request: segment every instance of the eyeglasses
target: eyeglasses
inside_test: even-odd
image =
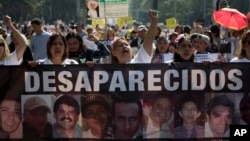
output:
[[[0,43],[0,47],[4,47],[6,45],[4,43]]]

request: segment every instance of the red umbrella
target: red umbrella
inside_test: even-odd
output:
[[[246,16],[242,13],[237,10],[238,9],[228,8],[223,8],[219,10],[214,12],[213,15],[213,19],[214,17],[215,22],[221,25],[226,28],[237,30],[240,30],[248,26],[248,22]]]

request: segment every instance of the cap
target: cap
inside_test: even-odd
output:
[[[133,25],[138,25],[139,27],[140,23],[140,22],[135,21],[134,23],[133,21]]]
[[[202,40],[207,44],[208,44],[210,43],[210,39],[207,35],[201,34],[197,36],[197,39],[201,39]]]
[[[86,30],[91,30],[89,29],[93,30],[93,27],[91,25],[87,25],[86,28]]]
[[[147,31],[148,30],[146,26],[144,25],[140,25],[138,28],[139,31],[146,30]]]
[[[192,33],[190,37],[190,40],[196,39],[200,34],[198,33]]]
[[[98,104],[104,106],[104,108],[110,109],[108,108],[110,107],[108,103],[105,99],[105,98],[99,95],[92,95],[94,94],[90,95],[92,94],[88,95],[88,96],[83,98],[81,102],[81,106],[85,108],[83,109],[85,109],[89,106],[93,104]],[[85,112],[85,110],[83,110],[83,115]]]
[[[34,96],[29,98],[25,101],[24,106],[24,111],[30,111],[40,107],[43,107],[47,109],[50,114],[51,112],[51,111],[47,105],[47,102],[46,104],[45,100],[38,96]]]

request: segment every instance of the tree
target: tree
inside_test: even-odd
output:
[[[25,20],[31,17],[33,15],[31,14],[35,12],[35,3],[37,3],[37,1],[35,0],[0,0],[1,5],[1,9],[0,10],[2,11],[1,16],[6,15],[10,15],[14,21],[20,21]]]

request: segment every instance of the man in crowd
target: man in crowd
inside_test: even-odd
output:
[[[43,24],[41,20],[37,18],[36,18],[31,21],[31,25],[35,33],[31,36],[30,42],[30,46],[34,56],[34,60],[36,60],[43,59],[47,57],[47,43],[50,35],[51,34],[43,30]]]

